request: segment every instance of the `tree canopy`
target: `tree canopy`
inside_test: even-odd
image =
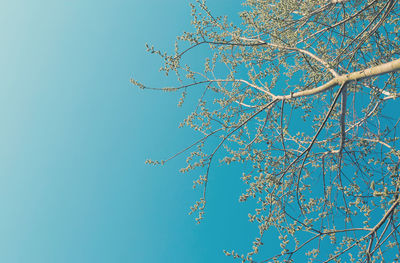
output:
[[[184,33],[176,39],[175,53],[169,55],[148,45],[148,51],[159,55],[165,63],[161,69],[165,74],[176,73],[181,85],[173,88],[159,88],[161,91],[182,91],[181,105],[190,90],[200,90],[198,102],[193,111],[180,125],[192,128],[203,136],[200,140],[189,143],[187,148],[163,161],[146,161],[152,164],[161,164],[181,154],[187,154],[187,165],[180,171],[185,172],[197,169],[202,173],[194,183],[203,188],[203,195],[191,209],[198,214],[198,222],[203,218],[206,206],[208,177],[216,158],[227,164],[234,162],[245,164],[241,176],[248,189],[240,196],[241,203],[253,197],[258,206],[248,219],[258,225],[260,235],[254,239],[252,251],[245,252],[225,251],[225,254],[246,262],[305,262],[305,258],[311,261],[326,262],[379,262],[400,260],[399,178],[400,150],[398,144],[399,105],[400,35],[400,3],[395,0],[247,0],[243,5],[240,24],[231,23],[227,17],[214,15],[205,2],[200,0],[191,5],[193,31]],[[267,256],[262,251],[263,238],[272,228],[278,233],[281,251]],[[200,47],[206,47],[208,51],[203,64],[186,65],[184,59]],[[143,89],[158,89],[145,85],[133,79],[132,83]]]

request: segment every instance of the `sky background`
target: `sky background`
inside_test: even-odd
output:
[[[247,214],[253,210],[237,201],[244,188],[241,179],[241,171],[238,166],[222,167],[215,165],[210,176],[206,220],[197,226],[193,216],[188,216],[189,208],[200,196],[200,192],[191,190],[194,176],[179,175],[178,171],[183,164],[180,158],[163,167],[153,167],[143,164],[147,158],[163,159],[187,146],[193,139],[193,132],[188,129],[178,129],[178,124],[192,109],[190,103],[182,108],[176,106],[180,95],[139,90],[128,82],[132,76],[151,86],[158,87],[174,83],[174,79],[165,79],[159,71],[160,59],[145,52],[145,42],[151,43],[164,50],[172,50],[175,37],[183,31],[190,29],[190,8],[187,0],[162,1],[158,0],[104,1],[15,0],[11,1],[0,0],[0,227],[0,262],[10,263],[87,262],[232,262],[222,253],[223,249],[247,252],[257,234],[257,226],[248,222]],[[209,6],[218,15],[227,14],[236,19],[240,6],[239,1],[221,0],[208,0]]]

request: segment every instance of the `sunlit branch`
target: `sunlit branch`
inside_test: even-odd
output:
[[[308,90],[301,91],[287,95],[276,96],[274,97],[280,100],[285,99],[290,99],[307,96],[315,95],[330,89],[336,86],[344,83],[348,83],[354,81],[359,81],[364,79],[381,75],[393,72],[400,71],[400,59],[397,59],[390,62],[366,69],[339,76],[320,86],[319,87]]]

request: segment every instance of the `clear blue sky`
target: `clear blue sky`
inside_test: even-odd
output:
[[[0,263],[90,262],[231,262],[231,258],[223,256],[222,249],[240,249],[246,253],[257,233],[257,226],[248,222],[247,213],[253,210],[237,201],[243,188],[240,169],[234,166],[226,168],[216,166],[210,176],[207,215],[203,224],[196,225],[193,217],[187,215],[189,208],[201,195],[191,189],[193,177],[180,175],[177,171],[184,164],[178,160],[162,168],[143,165],[146,158],[164,158],[181,149],[192,140],[192,131],[177,128],[178,124],[191,109],[190,104],[182,109],[176,107],[178,95],[137,90],[128,81],[133,76],[153,86],[162,86],[174,81],[163,78],[158,71],[160,60],[145,53],[145,43],[150,42],[163,49],[171,50],[175,36],[190,27],[190,9],[187,0],[161,1],[116,0],[112,1],[4,0],[0,2],[0,199]],[[229,0],[210,0],[209,4],[216,13],[235,15],[241,6]]]

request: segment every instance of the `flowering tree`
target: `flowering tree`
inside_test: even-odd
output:
[[[189,90],[200,89],[201,95],[194,111],[182,123],[201,133],[203,137],[169,159],[162,161],[147,161],[153,164],[162,164],[180,154],[188,154],[187,165],[181,172],[198,169],[204,172],[194,183],[203,187],[204,194],[191,210],[198,213],[197,221],[202,219],[206,202],[206,192],[209,173],[216,158],[227,164],[234,162],[250,164],[251,169],[244,170],[242,178],[249,188],[240,197],[241,202],[253,197],[259,206],[249,217],[250,221],[258,223],[259,233],[253,244],[253,250],[243,255],[227,251],[226,255],[248,262],[287,262],[313,260],[321,262],[340,261],[378,262],[399,260],[399,181],[400,150],[397,145],[400,107],[398,103],[400,81],[398,72],[400,68],[400,3],[395,0],[247,0],[240,16],[243,22],[239,25],[231,24],[226,17],[215,17],[202,0],[192,6],[193,30],[178,37],[174,54],[168,55],[148,46],[148,50],[161,56],[165,63],[162,69],[165,73],[175,72],[182,85],[174,88],[160,88],[165,91],[182,91],[181,104]],[[262,258],[258,253],[262,246],[263,236],[272,228],[278,231],[282,252]],[[209,51],[202,70],[193,69],[200,65],[184,65],[184,58],[201,46],[207,47]],[[131,80],[133,84],[145,89],[152,89],[135,80]]]

